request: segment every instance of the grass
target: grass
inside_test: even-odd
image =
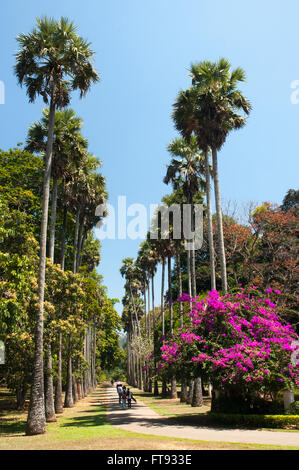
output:
[[[146,435],[121,430],[109,424],[106,415],[106,405],[107,397],[105,387],[100,386],[87,397],[79,402],[72,409],[65,409],[63,415],[59,416],[56,423],[47,423],[47,434],[36,436],[25,436],[26,412],[21,412],[11,409],[12,398],[6,390],[1,389],[0,398],[0,449],[23,450],[39,450],[43,449],[68,450],[96,449],[123,450],[212,450],[222,450],[227,449],[231,450],[254,449],[277,449],[281,447],[244,444],[232,444],[224,442],[210,442]]]

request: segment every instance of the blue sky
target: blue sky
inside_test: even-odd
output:
[[[299,106],[291,103],[291,82],[299,80],[298,31],[299,5],[297,1],[270,0],[243,2],[236,0],[105,0],[68,1],[12,0],[1,4],[0,48],[1,52],[0,79],[5,85],[5,104],[0,106],[0,148],[6,149],[25,139],[28,126],[41,115],[42,100],[29,104],[24,90],[18,86],[12,70],[17,46],[15,38],[21,32],[29,32],[34,25],[36,16],[47,15],[55,17],[66,16],[72,19],[78,27],[79,34],[89,39],[96,54],[95,66],[101,75],[101,82],[95,86],[83,101],[74,93],[71,105],[84,120],[84,133],[90,143],[90,150],[103,161],[103,173],[106,177],[110,203],[115,204],[119,195],[126,195],[128,205],[134,203],[150,204],[160,202],[162,196],[170,191],[162,182],[169,156],[166,150],[167,145],[176,135],[171,119],[172,105],[179,90],[189,86],[188,70],[190,63],[206,59],[215,60],[223,56],[229,59],[233,67],[240,66],[246,71],[247,81],[241,88],[253,107],[247,126],[229,137],[219,156],[222,195],[224,199],[280,202],[288,189],[298,187]],[[141,240],[103,240],[102,245],[102,262],[100,268],[111,297],[123,297],[122,280],[119,274],[121,259],[127,256],[135,256]]]

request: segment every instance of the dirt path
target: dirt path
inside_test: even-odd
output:
[[[106,389],[108,394],[107,413],[108,421],[113,425],[121,429],[146,434],[192,439],[206,441],[211,441],[237,443],[246,443],[279,446],[293,446],[299,447],[299,432],[267,431],[235,429],[222,429],[216,428],[198,427],[190,425],[168,425],[168,418],[160,415],[140,401],[136,405],[133,401],[131,409],[122,409],[118,402],[118,398],[115,387],[110,387]]]

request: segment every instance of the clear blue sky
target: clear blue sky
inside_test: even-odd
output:
[[[24,140],[28,126],[41,115],[42,100],[29,104],[24,90],[18,87],[12,70],[17,46],[15,40],[16,34],[29,32],[35,24],[35,17],[46,14],[53,17],[68,16],[77,24],[79,33],[90,41],[96,54],[96,67],[101,75],[101,82],[95,86],[83,101],[74,93],[71,105],[84,120],[84,133],[90,143],[90,150],[102,160],[111,203],[115,203],[118,195],[127,195],[128,204],[138,202],[147,205],[160,202],[162,195],[170,191],[162,182],[169,156],[165,147],[176,134],[170,117],[172,106],[178,91],[189,86],[188,68],[191,62],[207,59],[215,60],[223,56],[229,59],[233,66],[240,66],[246,70],[247,82],[241,87],[254,108],[246,127],[230,136],[219,156],[222,194],[223,198],[230,199],[280,202],[288,188],[298,188],[299,106],[291,103],[291,82],[299,79],[298,27],[299,5],[297,0],[252,0],[248,3],[237,0],[104,0],[51,0],[11,0],[1,3],[0,47],[1,51],[0,79],[5,85],[5,104],[0,106],[0,148],[7,149]],[[123,292],[119,269],[123,256],[135,256],[140,240],[107,240],[102,242],[102,260],[100,271],[103,275],[111,297],[122,298]]]

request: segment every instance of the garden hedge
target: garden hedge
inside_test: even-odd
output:
[[[234,414],[210,413],[204,417],[207,418],[207,424],[224,425],[237,427],[256,428],[295,429],[299,429],[299,415],[256,415]]]
[[[245,414],[234,414],[211,412],[206,413],[208,414],[193,414],[169,417],[169,423],[173,422],[173,424],[186,425],[191,425],[201,427],[215,427],[234,428],[257,429],[261,429],[265,428],[272,429],[284,429],[299,430],[299,415],[267,415]]]

